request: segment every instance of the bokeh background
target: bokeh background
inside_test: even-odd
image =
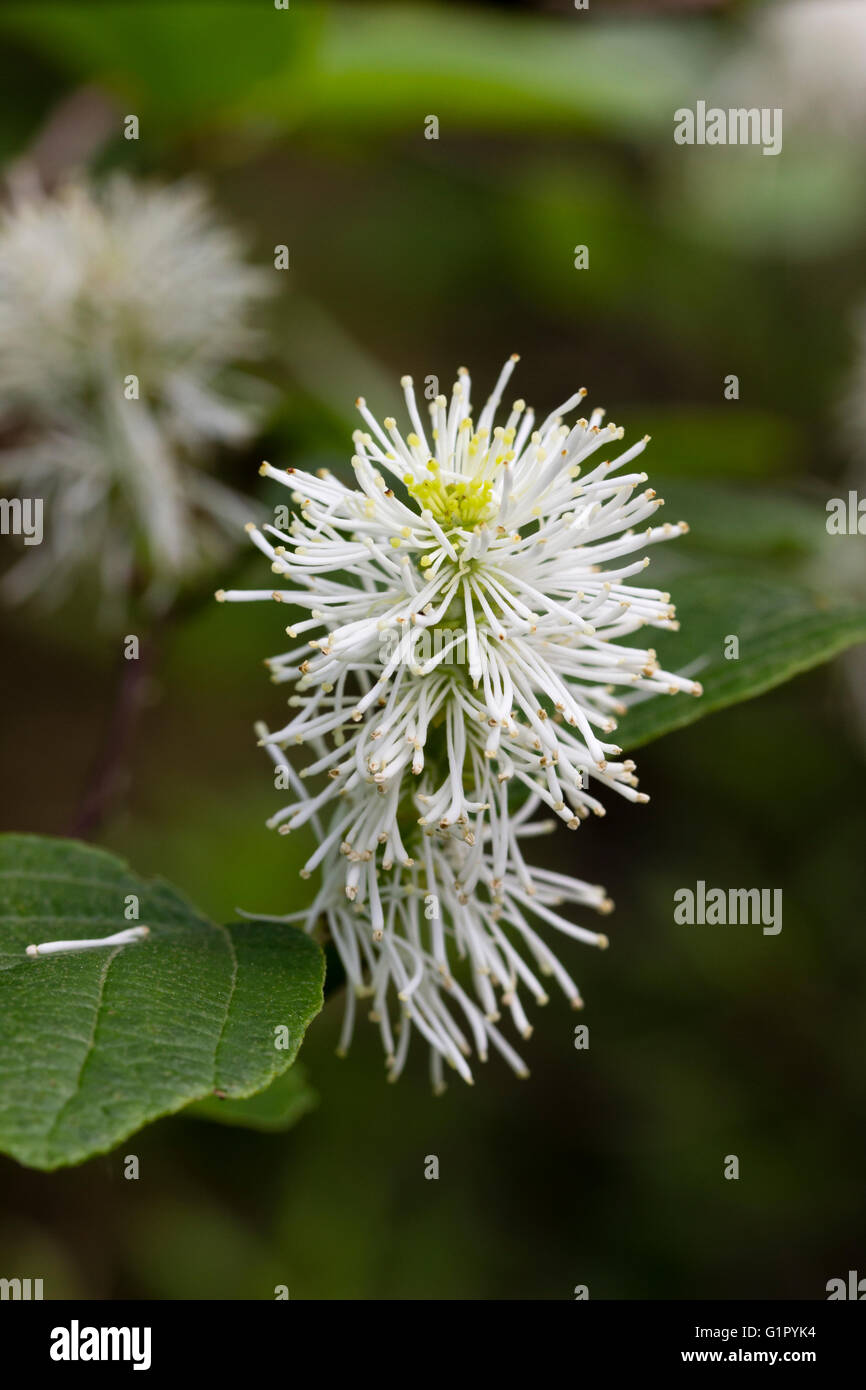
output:
[[[257,478],[258,461],[345,468],[358,393],[380,414],[399,413],[398,376],[438,374],[446,391],[464,361],[481,393],[511,350],[523,355],[514,390],[545,411],[583,383],[633,438],[650,431],[650,479],[693,530],[658,567],[676,591],[709,556],[732,572],[820,570],[829,590],[863,580],[863,538],[825,539],[824,502],[863,480],[856,403],[866,383],[856,327],[866,288],[866,140],[862,90],[866,5],[816,2],[818,28],[795,5],[675,4],[374,5],[93,3],[63,1],[0,10],[0,158],[7,169],[27,155],[56,183],[76,164],[168,180],[195,173],[265,267],[283,242],[292,258],[265,313],[270,349],[255,369],[278,393],[255,447],[219,457],[220,477],[271,506],[277,500]],[[342,1005],[334,997],[309,1032],[301,1057],[319,1104],[284,1135],[266,1135],[173,1117],[77,1169],[45,1176],[0,1160],[0,1270],[43,1273],[47,1297],[268,1298],[284,1283],[294,1298],[568,1299],[579,1283],[595,1298],[823,1298],[827,1280],[864,1266],[864,1079],[863,668],[852,654],[650,744],[637,755],[648,807],[609,803],[608,816],[545,844],[546,859],[607,885],[617,904],[605,955],[565,942],[561,953],[587,999],[590,1050],[573,1048],[575,1017],[559,997],[536,1015],[526,1083],[492,1061],[470,1091],[456,1082],[434,1101],[420,1054],[397,1087],[384,1084],[377,1034],[362,1024],[348,1060],[334,1057]],[[142,872],[164,874],[213,916],[294,910],[310,890],[295,874],[305,847],[264,830],[278,797],[251,726],[282,708],[260,660],[281,648],[284,618],[268,604],[229,608],[194,600],[163,631],[122,793],[98,837]],[[74,595],[55,614],[24,608],[3,614],[3,828],[63,834],[73,822],[112,704],[119,642]],[[785,110],[784,151],[682,149],[671,139],[675,108],[743,96]],[[785,925],[777,938],[750,926],[687,928],[673,923],[673,892],[700,879],[722,886],[782,887]],[[268,582],[240,540],[237,555],[207,586]],[[141,1180],[124,1181],[122,1155],[140,1155]],[[122,117],[140,116],[140,140],[122,139]],[[740,1181],[723,1180],[727,1154],[740,1156]],[[427,1154],[440,1157],[440,1181],[423,1179]],[[574,270],[574,245],[589,246],[590,269]],[[740,400],[723,399],[727,374],[740,377]],[[423,136],[429,114],[440,118],[438,142]]]

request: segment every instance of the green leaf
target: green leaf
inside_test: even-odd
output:
[[[183,1112],[185,1116],[268,1132],[284,1132],[318,1104],[318,1097],[307,1081],[305,1072],[300,1064],[295,1064],[264,1090],[246,1099],[233,1100],[212,1095],[191,1105]]]
[[[701,682],[704,692],[700,699],[685,695],[661,696],[637,704],[619,722],[617,738],[623,748],[631,749],[725,707],[760,694],[829,659],[849,647],[866,640],[866,606],[824,605],[820,596],[807,589],[769,579],[751,578],[735,570],[688,577],[676,607],[683,631],[673,637],[667,633],[654,642],[660,661],[669,670],[688,670]],[[728,660],[723,653],[728,636],[737,636],[740,657]]]
[[[678,480],[657,487],[666,499],[665,513],[672,519],[686,518],[693,527],[688,537],[653,550],[646,581],[670,590],[681,626],[679,633],[639,633],[640,642],[654,646],[664,669],[691,674],[703,685],[704,695],[640,698],[620,721],[616,739],[627,751],[724,707],[758,695],[866,640],[866,598],[857,537],[828,537],[825,507],[790,492],[738,489]],[[731,636],[738,640],[738,657],[725,655]]]
[[[248,1097],[268,1086],[292,1065],[306,1028],[322,1004],[323,956],[306,934],[283,925],[253,922],[219,926],[202,917],[166,882],[140,880],[116,857],[76,842],[21,835],[0,836],[0,1148],[29,1166],[50,1170],[106,1151],[149,1122],[219,1091],[233,1100]],[[123,913],[130,894],[139,898],[139,922],[150,927],[148,940],[125,947],[31,958],[25,954],[28,944],[107,935],[129,925]]]

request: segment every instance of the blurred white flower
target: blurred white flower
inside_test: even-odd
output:
[[[223,394],[225,366],[253,354],[258,340],[248,321],[253,302],[268,292],[268,276],[244,263],[236,235],[216,221],[203,192],[191,185],[141,186],[119,175],[99,190],[73,183],[56,195],[21,198],[0,216],[0,425],[8,444],[0,453],[0,486],[45,499],[45,542],[28,551],[4,578],[6,595],[18,601],[41,589],[46,597],[62,597],[82,569],[97,565],[104,594],[118,603],[134,579],[154,605],[165,603],[181,580],[225,552],[229,536],[249,506],[199,468],[206,446],[240,444],[254,433],[261,406],[249,384],[230,383],[234,400]]]
[[[670,630],[677,626],[669,595],[631,583],[650,561],[634,552],[686,531],[685,523],[643,526],[661,506],[642,473],[617,472],[644,450],[647,439],[583,472],[585,460],[624,433],[597,412],[568,426],[561,418],[587,394],[580,389],[535,430],[533,413],[517,400],[502,427],[493,422],[517,357],[510,359],[474,425],[468,372],[461,368],[450,402],[440,396],[432,404],[429,444],[409,377],[402,380],[412,430],[404,440],[393,418],[380,425],[359,399],[367,430],[355,432],[354,490],[323,470],[317,475],[263,465],[263,473],[289,486],[301,512],[286,529],[247,527],[285,588],[217,593],[229,603],[273,599],[310,611],[287,630],[293,639],[308,631],[321,634],[268,662],[275,682],[293,682],[295,715],[282,729],[259,728],[261,743],[285,770],[296,798],[268,821],[284,833],[311,824],[318,844],[302,875],[323,869],[323,890],[303,920],[310,931],[323,912],[355,989],[372,989],[389,1059],[400,1061],[382,999],[398,995],[435,1052],[469,1075],[442,991],[459,1001],[474,1037],[488,1037],[514,1061],[505,1041],[488,1029],[499,1015],[492,987],[499,986],[521,1032],[527,1025],[517,993],[519,980],[541,993],[520,944],[543,972],[557,974],[573,1001],[578,991],[525,917],[534,915],[568,935],[603,945],[607,940],[551,912],[553,900],[605,908],[604,890],[524,866],[516,840],[549,829],[526,820],[542,804],[573,829],[591,812],[605,811],[595,792],[603,786],[641,802],[633,766],[606,737],[626,707],[616,690],[701,694],[696,682],[660,669],[655,652],[623,641],[644,626]],[[453,982],[453,956],[470,959],[480,1011]],[[285,749],[307,743],[314,757],[299,775],[285,763]],[[419,905],[432,896],[441,915],[419,918]],[[304,778],[323,777],[322,790],[308,794]]]
[[[829,133],[862,142],[866,108],[866,84],[863,77],[866,60],[866,0],[783,0],[760,6],[750,12],[746,40],[727,74],[731,94],[761,106],[783,107],[785,124],[821,138]]]

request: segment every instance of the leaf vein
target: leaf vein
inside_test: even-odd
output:
[[[92,1031],[72,1091],[58,1111],[52,1124],[44,1137],[47,1142],[53,1137],[66,1111],[81,1089],[83,1074],[88,1062],[93,1054],[108,973],[112,963],[124,948],[119,946],[109,954],[100,976]]]

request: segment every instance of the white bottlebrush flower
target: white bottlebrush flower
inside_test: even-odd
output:
[[[541,1006],[549,998],[542,980],[553,977],[574,1008],[583,1007],[579,989],[542,935],[550,927],[566,936],[604,949],[607,937],[568,920],[557,909],[565,903],[607,914],[613,906],[602,887],[526,863],[522,842],[554,830],[554,820],[531,820],[541,801],[533,795],[511,814],[504,785],[489,815],[477,814],[469,835],[409,832],[417,857],[399,869],[383,870],[344,839],[347,819],[356,823],[375,810],[369,791],[359,790],[344,799],[324,827],[315,811],[311,818],[318,846],[302,872],[305,877],[320,868],[322,885],[309,908],[271,920],[301,924],[310,934],[323,922],[346,970],[347,988],[340,1052],[344,1052],[352,1037],[358,1001],[369,1000],[369,1018],[379,1026],[390,1080],[397,1080],[405,1063],[413,1030],[429,1045],[432,1081],[437,1091],[443,1086],[443,1061],[471,1084],[470,1055],[485,1062],[492,1046],[520,1076],[529,1075],[522,1060],[496,1025],[505,1011],[524,1040],[533,1032],[519,995],[523,986]],[[276,766],[285,766],[283,752],[258,728]],[[468,991],[455,973],[456,962],[468,963],[472,981]]]
[[[330,475],[262,467],[263,473],[289,486],[300,513],[287,529],[247,527],[283,587],[218,593],[221,601],[279,600],[309,612],[287,630],[307,643],[268,661],[275,682],[293,682],[295,715],[281,729],[260,729],[261,741],[278,763],[293,745],[308,744],[314,757],[299,775],[289,771],[296,798],[268,822],[285,832],[311,823],[319,845],[303,872],[323,866],[325,887],[306,924],[324,910],[351,979],[400,980],[396,964],[409,940],[425,967],[413,1018],[438,1052],[458,1064],[433,1021],[453,950],[472,959],[483,1019],[492,1021],[491,980],[516,1000],[517,964],[492,925],[503,912],[526,945],[532,939],[503,905],[527,896],[544,905],[531,871],[517,872],[515,824],[534,834],[517,805],[545,806],[572,828],[603,807],[596,794],[603,786],[639,802],[634,767],[608,739],[624,706],[616,690],[700,694],[698,684],[660,669],[654,652],[624,641],[642,627],[676,628],[669,595],[631,583],[650,562],[636,551],[686,530],[684,523],[645,526],[661,504],[639,473],[622,470],[645,449],[646,440],[583,471],[587,458],[622,438],[622,429],[604,423],[602,410],[569,426],[561,418],[586,395],[581,389],[535,429],[533,413],[517,400],[502,427],[493,420],[517,357],[511,358],[475,423],[471,414],[469,374],[462,368],[451,399],[432,402],[429,443],[408,376],[402,382],[412,431],[404,438],[390,417],[381,426],[359,399],[366,430],[355,432],[354,489]],[[426,936],[406,936],[419,893],[444,903],[440,927],[425,918]],[[605,894],[573,880],[561,898],[601,907]],[[322,777],[322,789],[308,795],[300,778]],[[352,915],[370,951],[359,955]],[[317,817],[332,809],[324,830]]]
[[[6,594],[19,600],[40,589],[61,597],[79,569],[98,562],[103,590],[114,598],[136,578],[155,603],[166,600],[180,579],[221,553],[242,512],[241,499],[199,469],[202,449],[215,443],[237,444],[252,436],[259,411],[251,399],[226,399],[220,379],[227,364],[252,354],[258,341],[248,322],[252,303],[267,292],[267,276],[244,263],[235,234],[216,222],[203,193],[192,185],[149,187],[118,176],[99,191],[74,183],[55,196],[39,195],[18,200],[0,218],[0,421],[7,445],[0,453],[0,486],[43,499],[45,541],[28,551],[5,579]]]
[[[461,371],[450,405],[442,396],[431,405],[433,445],[427,443],[409,378],[403,382],[413,431],[405,441],[391,418],[381,427],[359,401],[369,432],[356,432],[355,490],[324,471],[319,476],[263,465],[262,472],[289,486],[301,512],[285,533],[273,525],[247,528],[284,588],[218,593],[224,602],[275,599],[307,609],[311,615],[288,629],[290,636],[322,633],[268,662],[275,682],[294,682],[296,715],[268,738],[283,747],[340,735],[304,774],[328,773],[323,791],[278,814],[274,821],[296,827],[333,796],[369,782],[382,791],[382,814],[357,847],[405,862],[397,828],[397,809],[410,786],[426,828],[460,827],[494,798],[497,786],[509,780],[535,794],[572,828],[590,811],[603,814],[593,783],[639,801],[632,763],[616,761],[622,750],[608,739],[624,706],[615,689],[701,693],[697,683],[660,669],[654,651],[624,644],[640,627],[677,628],[669,594],[631,584],[650,561],[638,551],[687,530],[684,523],[642,526],[661,506],[641,472],[616,473],[644,450],[647,439],[582,473],[586,458],[621,439],[622,429],[603,425],[601,410],[569,427],[560,418],[586,394],[581,390],[534,430],[532,412],[516,401],[505,427],[493,427],[494,414],[515,360],[507,363],[475,427],[471,421],[468,373]]]

